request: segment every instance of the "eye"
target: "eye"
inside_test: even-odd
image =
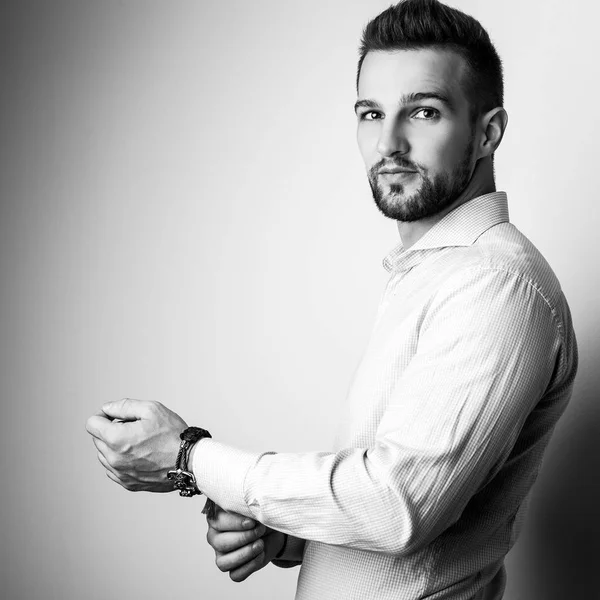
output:
[[[413,114],[413,118],[423,120],[433,120],[437,119],[440,115],[439,111],[435,109],[431,108],[421,108]]]
[[[382,114],[378,111],[372,110],[360,114],[360,120],[366,121],[370,121],[377,120],[382,118]]]

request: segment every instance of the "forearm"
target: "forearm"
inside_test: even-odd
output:
[[[364,449],[348,449],[338,453],[305,453],[299,454],[249,453],[213,440],[201,440],[196,447],[192,458],[197,481],[201,490],[225,510],[251,517],[272,528],[304,540],[314,540],[326,543],[388,553],[397,553],[408,550],[414,542],[418,519],[417,511],[409,508],[405,498],[399,498],[397,491],[386,482],[382,467],[377,467]],[[378,450],[373,452],[376,461],[382,456]],[[296,555],[289,556],[290,560],[298,560],[299,546]],[[390,524],[390,515],[397,515]]]

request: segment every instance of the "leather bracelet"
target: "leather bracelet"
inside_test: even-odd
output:
[[[284,543],[281,549],[275,557],[275,559],[277,559],[281,557],[284,553],[286,549],[288,540],[288,534],[286,534],[284,533],[285,538],[284,539]]]
[[[208,431],[197,427],[189,427],[180,434],[181,443],[176,461],[175,470],[171,470],[167,474],[168,479],[173,481],[175,489],[179,489],[180,496],[187,497],[191,497],[202,493],[197,487],[195,478],[193,473],[189,468],[188,463],[189,455],[194,444],[201,439],[208,437],[212,437]]]

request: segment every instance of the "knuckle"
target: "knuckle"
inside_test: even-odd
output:
[[[103,456],[105,464],[111,467],[114,467],[115,457],[115,455],[109,450],[103,452],[99,452],[99,454]]]
[[[162,408],[164,408],[162,404],[161,403],[157,401],[152,400],[146,402],[148,403],[144,406],[146,410],[149,414],[154,415],[160,412]]]
[[[214,536],[212,537],[212,541],[210,544],[216,551],[221,552],[225,551],[225,549],[221,539],[219,536]]]
[[[215,558],[215,562],[220,571],[224,572],[227,570],[225,566],[222,556],[217,554]]]
[[[235,552],[236,562],[238,567],[248,562],[252,557],[248,555],[248,546],[239,547]]]
[[[113,449],[118,448],[123,441],[123,437],[122,430],[118,427],[113,424],[110,424],[106,427],[103,438],[107,446]]]
[[[106,427],[102,435],[103,440],[109,447],[113,445],[115,443],[116,439],[114,430],[112,427],[108,426],[109,427]]]
[[[122,458],[119,454],[112,454],[106,457],[107,461],[112,467],[116,469],[120,469],[124,466],[124,462]]]

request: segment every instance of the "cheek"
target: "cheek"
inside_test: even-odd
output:
[[[366,167],[369,168],[378,160],[377,154],[378,134],[376,126],[362,123],[357,126],[357,141],[358,147]]]
[[[460,130],[451,126],[445,127],[441,126],[433,130],[420,132],[419,139],[414,139],[413,150],[413,160],[427,167],[430,173],[442,172],[452,170],[463,158],[466,146],[469,138]]]

